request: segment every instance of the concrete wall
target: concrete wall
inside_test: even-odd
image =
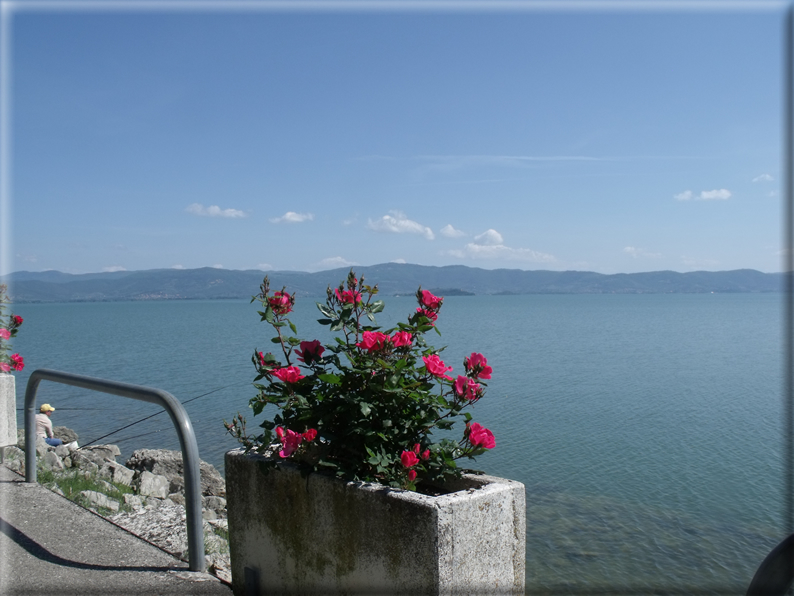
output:
[[[15,377],[10,374],[4,373],[0,375],[0,447],[3,447],[17,444],[17,427],[16,406]]]
[[[315,473],[304,479],[293,465],[287,464],[265,476],[257,465],[258,456],[246,456],[239,450],[226,453],[227,508],[234,594],[371,593],[444,594],[523,593],[525,578],[525,491],[522,483],[486,476],[466,476],[456,488],[460,491],[436,497],[364,483],[348,483]]]

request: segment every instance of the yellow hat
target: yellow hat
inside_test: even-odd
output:
[[[55,411],[55,408],[48,404],[42,404],[40,408],[40,413],[45,413]]]

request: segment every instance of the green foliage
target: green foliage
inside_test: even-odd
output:
[[[258,393],[250,402],[254,415],[273,412],[260,426],[262,433],[253,437],[247,433],[244,416],[238,414],[225,428],[251,452],[274,452],[299,464],[304,472],[320,471],[350,480],[375,481],[391,486],[415,489],[418,482],[438,483],[461,472],[455,460],[475,457],[495,445],[491,432],[470,421],[472,415],[462,411],[480,399],[491,370],[479,353],[464,361],[466,375],[454,380],[445,373],[452,369],[439,359],[440,350],[428,345],[423,336],[434,327],[443,300],[420,288],[416,293],[419,308],[396,327],[382,331],[373,316],[386,308],[383,300],[373,300],[379,288],[366,285],[351,270],[346,280],[333,290],[329,286],[326,301],[316,305],[323,317],[318,322],[339,334],[327,345],[283,335],[287,326],[297,335],[296,327],[287,317],[295,300],[284,289],[271,295],[267,276],[254,299],[262,303],[261,319],[277,332],[271,340],[278,348],[278,355],[255,351],[251,359],[258,372],[253,383]],[[433,442],[433,430],[450,430],[458,419],[465,423],[462,439]],[[275,465],[277,457],[265,465]]]

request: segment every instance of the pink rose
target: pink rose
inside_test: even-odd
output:
[[[289,366],[291,367],[276,369],[269,372],[285,383],[295,383],[306,377],[300,374],[300,369],[295,366]]]
[[[314,340],[312,341],[304,341],[300,343],[300,350],[296,350],[296,354],[298,355],[298,360],[307,364],[314,362],[320,358],[325,349],[319,340]]]
[[[0,328],[0,339],[7,340],[9,340],[11,336],[9,330],[5,328]]]
[[[294,298],[285,292],[277,291],[272,298],[268,298],[268,304],[274,313],[281,315],[289,313],[292,309],[292,306],[294,302]]]
[[[412,334],[406,331],[401,331],[396,333],[391,337],[391,341],[394,347],[398,347],[409,346],[412,344]]]
[[[435,354],[428,356],[424,356],[422,357],[428,372],[434,376],[452,381],[452,378],[445,374],[448,371],[453,370],[453,367],[445,365],[443,361]]]
[[[438,318],[438,314],[430,310],[426,310],[421,308],[417,308],[416,312],[424,316],[429,319],[432,325]]]
[[[487,449],[493,449],[495,446],[495,439],[492,432],[475,422],[470,424],[468,438],[473,447],[481,447]]]
[[[279,439],[282,440],[284,436],[284,430],[283,428],[279,426],[280,427],[276,427],[276,433]]]
[[[412,469],[409,469],[407,475],[408,476],[408,480],[412,482],[416,479],[417,475],[416,471]]]
[[[314,441],[318,434],[316,429],[308,429],[307,431],[303,433],[303,439],[309,442]]]
[[[356,344],[359,347],[371,352],[383,349],[385,348],[390,340],[389,336],[381,332],[377,332],[363,331],[362,341]]]
[[[295,451],[296,451],[302,441],[302,435],[291,430],[286,430],[284,436],[281,437],[282,445],[282,449],[278,454],[283,458],[289,457]]]
[[[422,460],[426,460],[429,459],[430,453],[430,449],[426,449],[420,456]]]
[[[473,378],[491,379],[492,367],[487,366],[487,360],[482,354],[476,353],[472,353],[470,357],[464,359],[464,366]]]
[[[335,291],[337,297],[339,301],[346,304],[350,304],[357,305],[362,302],[361,298],[361,294],[357,291],[353,290],[346,290],[342,292],[337,288]]]
[[[427,290],[422,290],[421,295],[421,304],[428,309],[437,310],[441,307],[443,299],[435,296]]]
[[[262,352],[257,352],[258,357],[261,365],[264,365],[265,363],[264,356]]]
[[[11,357],[12,362],[12,366],[15,370],[20,371],[24,368],[24,362],[22,357],[18,354],[12,354]]]
[[[420,462],[416,454],[412,451],[403,451],[401,455],[401,462],[404,468],[410,468],[414,466]]]
[[[11,368],[9,364],[4,362],[0,362],[0,371],[5,372],[10,372]]]
[[[23,323],[23,319],[21,316],[15,315],[13,317],[13,324],[15,327],[19,327]]]
[[[471,401],[475,401],[481,397],[481,386],[472,379],[461,375],[459,375],[455,381],[453,388],[456,394],[457,395]]]

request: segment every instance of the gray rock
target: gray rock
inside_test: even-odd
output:
[[[105,461],[100,468],[99,473],[101,477],[107,478],[113,482],[119,484],[123,484],[127,486],[131,486],[134,478],[134,471],[127,468],[118,463],[115,462]]]
[[[226,509],[226,499],[222,497],[212,496],[204,497],[202,500],[204,507],[216,511],[221,511]]]
[[[140,496],[136,495],[129,494],[125,494],[123,498],[124,498],[124,503],[128,506],[135,510],[141,509],[143,506],[143,500]]]
[[[93,446],[83,447],[76,451],[86,458],[101,466],[107,461],[116,462],[115,457],[120,455],[120,449],[115,445],[95,445]]]
[[[217,513],[214,511],[210,509],[204,509],[202,512],[202,518],[207,521],[216,520],[217,518]]]
[[[92,506],[101,507],[114,511],[118,511],[119,507],[119,503],[117,500],[108,498],[106,495],[95,491],[81,491],[81,495],[87,499]]]
[[[63,463],[60,457],[53,451],[47,451],[43,456],[41,460],[42,467],[46,470],[54,471],[55,472],[62,471],[64,467]]]
[[[169,499],[176,504],[183,506],[185,506],[186,501],[185,498],[184,493],[172,493],[168,495]]]
[[[65,443],[69,443],[78,440],[78,436],[75,431],[64,426],[53,426],[53,434],[55,438],[61,439]]]
[[[62,458],[66,457],[70,455],[70,450],[64,445],[60,445],[55,448],[54,452],[58,457]]]
[[[72,461],[71,457],[66,457],[62,460],[65,468],[71,468],[72,466]]]
[[[184,477],[182,455],[179,451],[143,449],[134,451],[126,463],[128,468],[138,471],[147,471],[168,477],[170,483],[170,492],[184,492]],[[200,461],[200,481],[202,494],[225,497],[226,492],[224,479],[213,465]]]
[[[38,457],[43,457],[45,453],[46,453],[52,448],[45,442],[44,438],[37,436],[36,448],[36,452]]]
[[[162,475],[152,473],[144,470],[139,477],[138,492],[140,495],[149,496],[165,499],[169,493],[169,482],[168,478]]]

